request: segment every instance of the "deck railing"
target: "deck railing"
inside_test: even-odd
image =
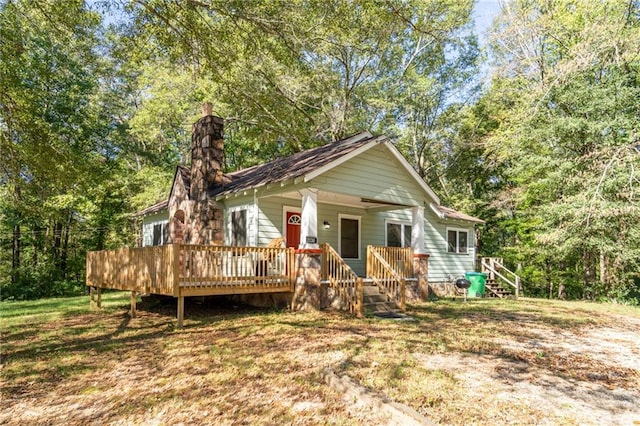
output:
[[[88,252],[86,259],[86,285],[92,287],[107,288],[165,295],[174,295],[176,288],[176,270],[179,257],[179,251],[176,245],[135,248],[122,248],[114,250]]]
[[[322,245],[323,252],[322,277],[328,281],[331,288],[335,289],[340,297],[348,306],[348,310],[359,317],[363,317],[363,311],[364,307],[363,300],[363,279],[356,274],[344,261],[340,255],[327,243]]]
[[[203,246],[197,245],[182,245],[179,266],[179,277],[181,292],[185,295],[253,293],[293,291],[294,257],[294,248],[288,248]]]
[[[402,278],[406,279],[414,277],[413,260],[413,248],[378,246],[369,245],[368,249],[374,251]],[[371,271],[367,270],[367,277],[371,276]]]
[[[294,273],[294,250],[289,248],[228,247],[224,246],[206,246],[174,244],[162,246],[135,248],[125,248],[107,251],[87,252],[86,266],[88,286],[176,296],[213,295],[293,291]]]
[[[413,260],[411,249],[406,249],[389,247],[371,246],[367,246],[367,262],[366,269],[368,278],[372,279],[377,286],[384,290],[389,299],[396,303],[403,311],[406,307],[405,295],[406,283],[409,272],[409,259]]]

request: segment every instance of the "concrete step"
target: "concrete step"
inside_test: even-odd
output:
[[[384,303],[388,301],[388,298],[384,295],[377,293],[379,294],[373,295],[364,295],[363,300],[365,304],[372,303]]]
[[[365,303],[364,307],[365,311],[370,313],[381,312],[389,312],[398,310],[396,304],[392,302],[380,302],[376,303]]]
[[[374,285],[364,285],[363,288],[363,293],[365,296],[383,294],[380,290],[382,290],[380,288]]]

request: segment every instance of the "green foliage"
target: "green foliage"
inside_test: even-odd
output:
[[[473,3],[444,0],[415,0],[395,5],[366,0],[353,2],[259,1],[174,2],[159,0],[146,0],[129,5],[129,11],[133,17],[127,33],[141,65],[155,70],[158,60],[181,64],[181,69],[192,73],[192,79],[209,79],[213,84],[208,94],[218,113],[226,118],[228,168],[242,167],[342,138],[348,134],[366,129],[396,132],[407,123],[417,123],[417,116],[428,116],[431,128],[469,72],[473,63],[475,43],[465,35]],[[424,149],[425,139],[421,138],[419,149]]]
[[[494,154],[500,164],[501,180],[509,183],[496,194],[497,204],[508,219],[500,220],[494,225],[513,238],[502,253],[515,265],[526,265],[522,273],[532,294],[557,296],[557,287],[562,286],[566,297],[630,299],[637,289],[640,234],[640,205],[637,194],[640,184],[636,171],[640,165],[640,155],[637,148],[640,133],[637,118],[640,95],[639,67],[635,47],[640,36],[637,3],[605,2],[592,3],[558,2],[546,4],[516,1],[507,4],[496,26],[495,58],[498,68],[491,88],[485,96],[494,99],[500,97],[504,100],[495,104],[499,125],[482,139],[486,152]]]

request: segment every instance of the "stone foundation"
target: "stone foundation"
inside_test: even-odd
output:
[[[420,286],[419,281],[407,281],[405,289],[405,298],[406,302],[412,303],[413,302],[417,302],[426,300],[422,295],[423,292]]]
[[[339,295],[338,291],[334,288],[330,288],[325,282],[321,286],[321,309],[340,310],[348,310],[348,305]]]
[[[430,295],[442,298],[445,297],[455,297],[457,290],[453,282],[439,282],[437,283],[429,283]]]

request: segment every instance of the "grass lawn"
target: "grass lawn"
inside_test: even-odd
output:
[[[1,361],[0,372],[0,424],[28,425],[33,424],[266,424],[386,424],[385,416],[333,390],[322,381],[321,372],[327,367],[394,401],[405,404],[440,424],[640,424],[640,309],[602,304],[532,300],[473,300],[468,302],[445,300],[408,306],[408,311],[417,321],[355,319],[340,313],[296,313],[250,308],[216,300],[201,304],[187,299],[185,329],[175,329],[175,304],[146,300],[138,305],[138,318],[128,318],[128,293],[103,293],[103,310],[89,310],[89,296],[24,302],[0,302]]]

